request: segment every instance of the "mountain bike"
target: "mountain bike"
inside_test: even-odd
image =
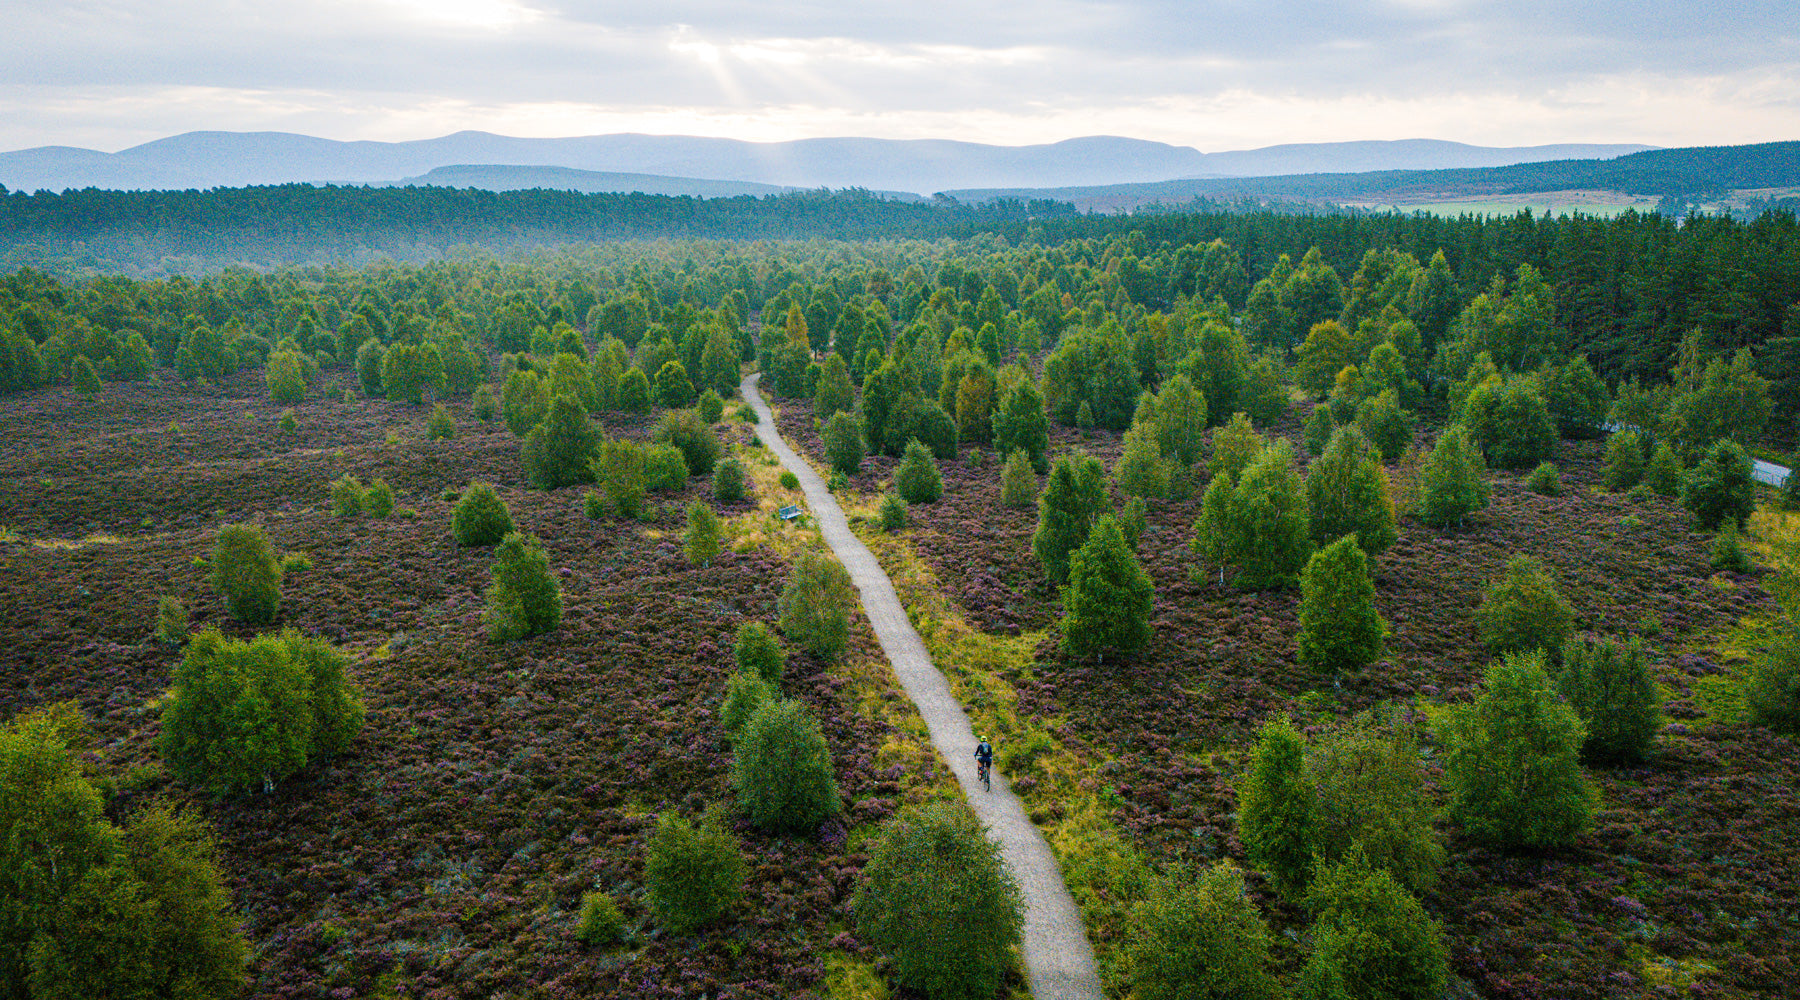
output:
[[[991,764],[981,761],[978,757],[977,761],[978,771],[978,777],[982,784],[985,791],[991,791]]]

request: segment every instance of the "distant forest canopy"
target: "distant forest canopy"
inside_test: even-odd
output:
[[[180,273],[196,276],[236,264],[265,268],[308,263],[369,263],[386,258],[423,263],[473,247],[493,251],[546,248],[572,243],[645,238],[793,239],[960,238],[991,230],[1018,244],[1039,224],[1045,240],[1119,235],[1137,224],[1115,216],[1083,217],[1069,202],[1049,199],[1114,188],[964,192],[927,201],[888,200],[857,189],[722,198],[537,190],[495,192],[471,188],[289,185],[176,191],[7,192],[0,187],[0,268],[32,266],[69,274],[120,273],[149,277]],[[1792,188],[1800,187],[1800,141],[1745,146],[1644,151],[1610,160],[1564,160],[1494,168],[1188,180],[1117,186],[1160,201],[1142,212],[1182,216],[1233,213],[1356,215],[1368,213],[1327,209],[1321,202],[1409,201],[1425,195],[1453,199],[1575,189],[1611,190],[1660,199],[1658,213],[1675,218],[1731,192],[1739,209],[1792,208]],[[1253,271],[1273,264],[1253,244],[1238,243]],[[1303,253],[1306,245],[1283,244],[1279,252]],[[1356,266],[1353,257],[1332,260],[1339,269]]]
[[[1144,217],[1071,216],[977,223],[978,209],[966,210],[962,233],[931,239],[783,242],[704,240],[612,241],[505,258],[474,252],[421,264],[296,266],[267,273],[236,267],[203,279],[61,278],[27,267],[0,279],[0,389],[13,391],[75,378],[141,379],[162,365],[185,377],[212,377],[264,363],[271,351],[296,351],[313,371],[354,364],[363,343],[438,345],[443,355],[489,363],[495,352],[555,355],[563,344],[596,345],[609,336],[640,357],[698,359],[712,330],[722,331],[754,358],[753,318],[790,327],[797,307],[816,350],[838,350],[859,379],[871,350],[888,357],[902,335],[915,358],[945,358],[959,344],[1032,361],[1072,340],[1129,359],[1131,386],[1149,385],[1179,365],[1208,329],[1325,393],[1339,367],[1368,363],[1371,346],[1392,342],[1415,380],[1437,394],[1489,355],[1502,372],[1526,373],[1584,355],[1604,380],[1662,383],[1712,357],[1756,366],[1786,413],[1800,404],[1800,229],[1791,213],[1769,213],[1753,222],[1627,214],[1616,219],[1511,217],[1501,219],[1217,213]],[[849,204],[848,213],[887,211],[883,203]],[[300,214],[323,237],[328,227]]]
[[[1062,197],[1126,189],[1156,202],[1139,211],[1182,216],[1226,212],[1358,215],[1326,204],[1481,198],[1543,191],[1607,190],[1660,199],[1658,213],[1675,218],[1730,194],[1735,211],[1792,208],[1800,181],[1800,141],[1743,146],[1652,150],[1606,160],[1562,160],[1492,168],[1184,180],[1100,188],[955,192],[927,201],[885,199],[860,189],[721,198],[544,190],[489,191],[474,188],[287,185],[176,191],[0,192],[0,267],[34,266],[64,273],[121,273],[150,277],[181,272],[194,277],[235,263],[264,268],[307,263],[363,264],[387,258],[421,263],[473,247],[494,251],[553,247],[570,243],[646,238],[792,239],[955,238],[996,230],[1017,244],[1034,223],[1067,222],[1069,227],[1045,227],[1045,238],[1102,237],[1128,231],[1135,223],[1112,216],[1084,217]],[[1271,264],[1245,243],[1246,262],[1255,270]],[[1286,245],[1281,252],[1301,253],[1306,247]],[[1335,259],[1340,270],[1356,262]]]
[[[1435,200],[1473,200],[1488,196],[1576,190],[1617,191],[1659,200],[1659,213],[1682,216],[1693,206],[1715,202],[1734,192],[1800,187],[1800,141],[1737,146],[1649,150],[1606,160],[1590,159],[1547,161],[1497,167],[1303,174],[1265,177],[1196,179],[1113,186],[1175,205],[1193,198],[1227,201],[1276,198],[1300,202],[1354,203]],[[1103,192],[1108,188],[1060,188],[1036,192],[1036,196],[1060,198]],[[951,193],[968,198],[1019,196],[1021,190],[997,189]],[[1774,207],[1791,207],[1795,198],[1778,196],[1765,200]]]
[[[925,237],[1077,214],[1067,203],[997,199],[975,206],[944,199],[929,202],[888,200],[857,189],[720,198],[543,190],[491,191],[469,188],[287,185],[196,191],[122,191],[16,192],[0,199],[0,266],[31,266],[138,274],[201,273],[234,263],[267,268],[300,263],[367,263],[385,258],[422,262],[470,248],[504,251],[623,239],[769,239]]]

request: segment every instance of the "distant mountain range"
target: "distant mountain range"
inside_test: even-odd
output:
[[[291,183],[426,184],[507,190],[533,187],[696,195],[765,194],[792,188],[862,188],[885,192],[926,194],[951,190],[1067,188],[1205,178],[1489,167],[1550,160],[1605,159],[1653,148],[1644,145],[1592,144],[1497,148],[1426,139],[1285,145],[1208,154],[1189,147],[1120,137],[1094,136],[1041,145],[1005,146],[953,141],[831,138],[762,143],[720,138],[627,134],[545,139],[519,138],[467,131],[433,139],[403,142],[344,142],[288,133],[190,132],[111,153],[72,147],[43,147],[0,153],[0,185],[23,191],[71,189],[168,190]]]

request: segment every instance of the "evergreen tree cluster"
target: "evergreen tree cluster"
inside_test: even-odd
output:
[[[218,1000],[237,996],[245,985],[248,948],[230,904],[211,831],[195,814],[156,804],[137,811],[119,825],[107,816],[107,805],[81,758],[91,744],[85,722],[72,704],[64,703],[17,716],[0,727],[0,995],[28,1000],[100,995]]]

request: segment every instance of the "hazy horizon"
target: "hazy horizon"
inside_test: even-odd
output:
[[[1030,148],[1097,138],[1144,139],[1120,133],[1096,133],[1028,141],[1008,142],[941,136],[892,137],[848,134],[747,139],[694,132],[655,132],[643,130],[622,130],[613,132],[548,136],[534,136],[473,128],[433,134],[387,138],[343,138],[336,136],[279,129],[226,129],[196,128],[160,135],[116,149],[99,149],[64,143],[43,143],[36,146],[0,148],[0,153],[47,147],[85,148],[111,154],[188,135],[210,133],[245,135],[264,134],[301,136],[338,142],[370,142],[400,144],[447,138],[460,134],[480,134],[506,139],[578,139],[633,135],[661,138],[719,138],[766,145],[812,140],[853,139],[889,139],[924,142],[941,141],[1005,148]],[[1150,139],[1146,140],[1211,153],[1253,152],[1280,146],[1312,145],[1307,139],[1268,143],[1257,147],[1202,149],[1191,144]],[[1332,140],[1346,142],[1461,142],[1419,135],[1367,140]],[[1575,144],[1571,143],[1532,142],[1510,146],[1480,143],[1462,143],[1475,148],[1530,148]],[[1665,145],[1645,143],[1648,148],[1671,148]],[[1586,145],[1603,145],[1607,143],[1582,143]]]
[[[1215,152],[1290,143],[1429,138],[1493,147],[1576,142],[1687,146],[1764,142],[1800,136],[1800,21],[1785,2],[1698,7],[1678,3],[1478,4],[1454,0],[1389,0],[1346,5],[1216,4],[1203,9],[1162,0],[910,5],[904,14],[822,3],[754,4],[685,0],[656,5],[510,0],[299,0],[275,9],[207,0],[13,3],[0,54],[0,150],[62,144],[111,152],[186,131],[285,131],[332,139],[406,141],[473,129],[524,138],[633,132],[767,141],[824,137],[937,138],[1023,146],[1091,135],[1123,135]]]

